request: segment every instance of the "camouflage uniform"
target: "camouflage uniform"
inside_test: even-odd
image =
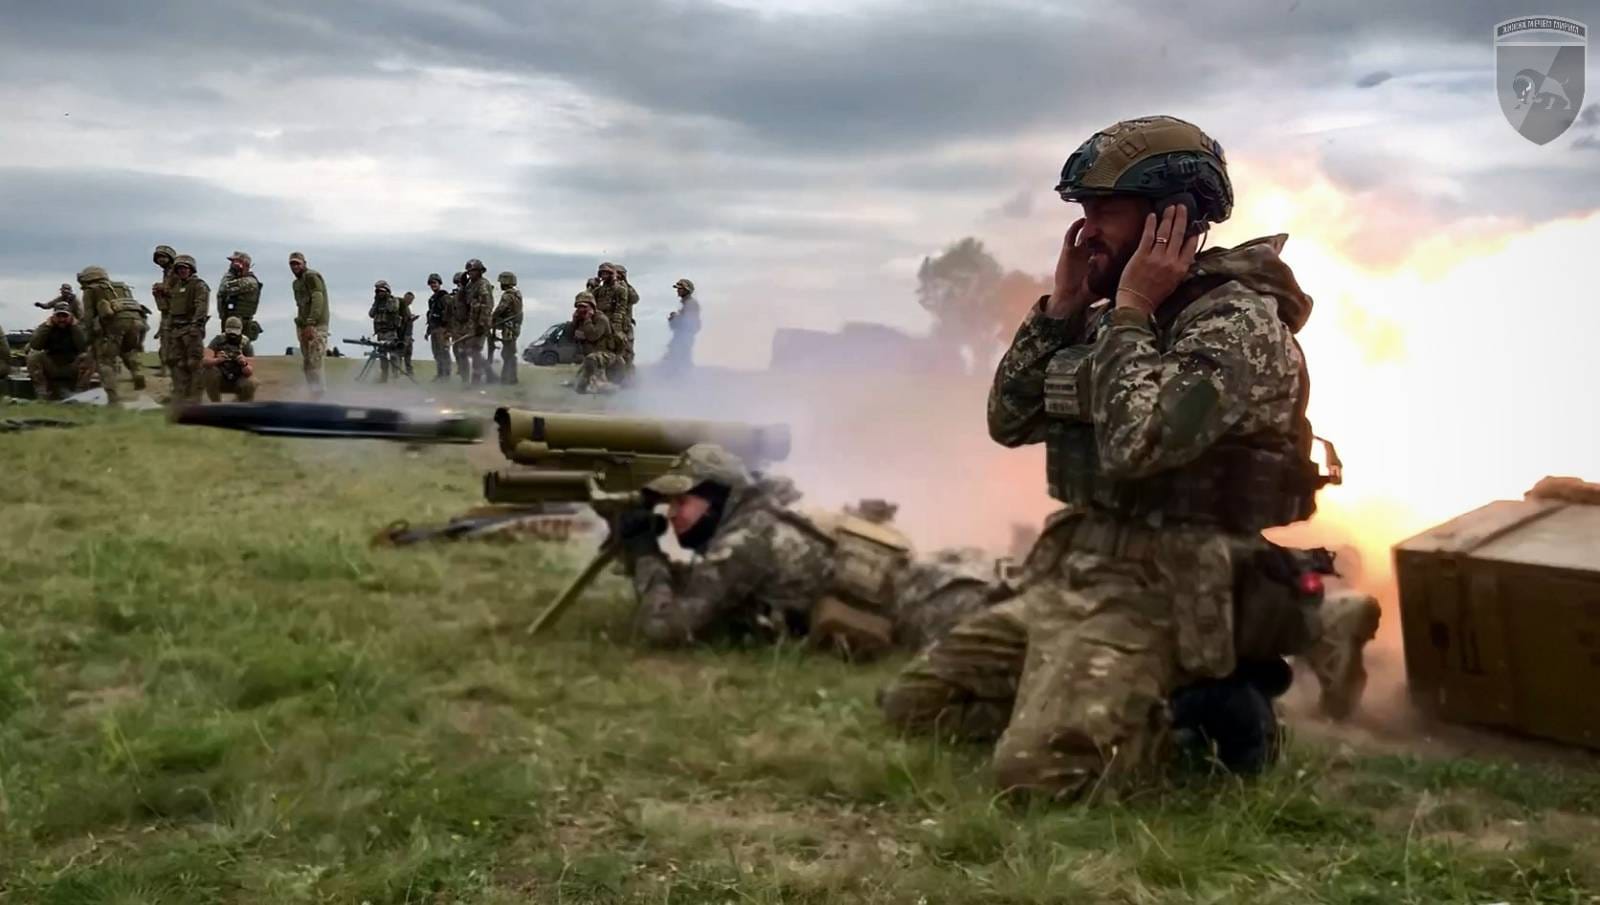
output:
[[[467,346],[473,334],[472,318],[465,291],[466,274],[458,271],[452,279],[456,288],[449,295],[447,322],[449,327],[451,343],[450,350],[455,362],[456,372],[463,384],[467,384],[471,378],[470,358]]]
[[[146,384],[142,369],[142,339],[147,330],[142,306],[134,299],[131,289],[124,283],[111,281],[104,268],[92,266],[80,271],[77,278],[84,291],[84,301],[96,323],[94,355],[102,386],[113,404],[120,401],[116,366],[119,359],[128,370],[135,390],[143,390]]]
[[[60,286],[58,296],[50,301],[35,303],[35,307],[53,311],[57,302],[66,302],[74,318],[81,322],[84,318],[84,308],[81,301],[70,285],[65,283]]]
[[[211,353],[202,372],[205,391],[211,402],[220,402],[223,393],[234,393],[238,401],[253,401],[257,387],[256,381],[242,370],[254,356],[253,344],[245,334],[243,322],[237,317],[230,317],[224,323],[224,331],[207,343],[207,350]]]
[[[940,728],[964,737],[999,738],[994,764],[1001,784],[1076,798],[1101,782],[1113,793],[1122,781],[1147,769],[1162,754],[1167,700],[1174,690],[1193,681],[1228,676],[1235,667],[1233,611],[1234,556],[1261,543],[1258,535],[1163,509],[1138,515],[1097,504],[1066,509],[1051,520],[1025,565],[1026,588],[1019,596],[963,623],[906,669],[884,697],[890,719],[908,728]],[[1051,440],[1053,418],[1091,432],[1099,470],[1109,480],[1135,481],[1181,470],[1214,448],[1293,449],[1298,435],[1304,361],[1293,336],[1309,316],[1311,303],[1278,255],[1283,236],[1204,252],[1155,320],[1130,310],[1102,308],[1089,327],[1045,316],[1042,300],[1022,325],[997,371],[989,403],[990,434],[1007,446]],[[1045,413],[1047,371],[1079,401],[1078,414]],[[1077,476],[1057,471],[1051,485],[1055,486]]]
[[[172,400],[173,404],[199,401],[202,389],[199,373],[204,354],[205,328],[210,309],[210,287],[197,273],[194,259],[188,255],[179,255],[174,261],[174,275],[167,288],[167,314],[164,320],[172,375]],[[179,265],[190,267],[190,276],[186,279],[179,278],[176,272]]]
[[[695,290],[693,282],[687,279],[681,279],[674,284],[674,290],[682,289],[688,293],[680,298],[681,310],[669,314],[670,339],[659,369],[665,375],[679,375],[693,368],[693,345],[700,328],[700,304],[693,294]]]
[[[414,342],[414,322],[416,317],[412,312],[412,307],[415,297],[413,293],[408,291],[399,300],[399,338],[401,345],[401,355],[405,372],[409,376],[413,376],[414,372],[413,362]]]
[[[488,376],[488,365],[483,348],[490,332],[494,301],[491,285],[484,275],[482,262],[473,259],[467,262],[468,281],[463,287],[459,306],[464,309],[467,320],[465,327],[465,338],[457,341],[457,362],[463,366],[463,376],[472,384],[483,384]]]
[[[72,392],[88,389],[87,371],[82,368],[81,359],[90,352],[90,341],[82,327],[72,320],[66,326],[58,326],[52,322],[56,312],[70,314],[70,307],[62,302],[48,320],[35,329],[27,347],[26,362],[36,395],[40,399],[55,399],[65,395],[69,386]]]
[[[451,375],[450,316],[453,300],[451,294],[442,288],[442,279],[438,274],[429,274],[429,282],[439,281],[441,288],[433,292],[428,301],[425,317],[425,338],[430,341],[432,355],[436,365],[435,382],[446,379]]]
[[[392,372],[397,372],[400,367],[398,345],[400,341],[400,307],[387,282],[379,280],[375,285],[374,300],[367,313],[372,322],[374,340],[379,343],[380,383],[389,381]]]
[[[633,338],[633,319],[630,297],[637,297],[626,283],[618,279],[608,284],[603,280],[592,291],[597,311],[605,315],[621,345],[619,352],[625,362],[632,362]],[[601,264],[601,269],[616,273],[616,265],[608,263]]]
[[[162,279],[152,285],[152,294],[161,317],[157,326],[156,335],[158,342],[158,374],[161,369],[170,370],[170,345],[167,339],[166,321],[167,307],[167,289],[172,280],[172,268],[177,256],[176,252],[171,246],[159,245],[153,250],[152,259],[162,270]],[[163,264],[160,260],[163,256],[167,261]]]
[[[11,368],[11,349],[2,326],[0,326],[0,380],[4,380],[9,376]]]
[[[586,291],[578,294],[575,300],[575,313],[571,331],[583,356],[575,380],[575,389],[580,393],[613,391],[615,387],[609,377],[610,373],[624,365],[620,350],[621,346],[605,314],[597,310],[593,296]],[[581,319],[577,316],[578,309],[588,309],[588,318]]]
[[[230,268],[221,279],[216,290],[218,317],[238,317],[243,325],[243,335],[252,342],[259,337],[261,329],[255,318],[259,305],[262,288],[259,278],[251,271],[252,257],[243,251],[236,251],[229,256]],[[236,273],[231,265],[237,261],[243,268],[242,272]]]
[[[329,339],[330,303],[326,284],[320,273],[307,267],[293,282],[292,287],[297,311],[294,323],[299,341],[304,375],[313,397],[320,397],[325,390],[323,367]],[[294,251],[289,260],[305,263],[305,255]]]
[[[720,638],[774,639],[786,635],[807,635],[819,604],[835,591],[837,517],[804,514],[790,507],[800,496],[788,480],[780,478],[752,479],[735,457],[708,443],[692,447],[666,475],[649,486],[664,498],[688,492],[707,481],[729,490],[714,530],[689,564],[672,563],[657,549],[630,550],[624,543],[624,563],[638,595],[637,627],[646,640],[657,645],[679,645]],[[968,551],[952,551],[909,565],[891,577],[890,612],[894,644],[913,651],[939,637],[959,620],[986,607],[997,592],[992,561]]]
[[[492,314],[493,330],[500,337],[502,363],[500,382],[506,384],[518,384],[517,365],[517,345],[523,320],[523,300],[520,289],[516,288],[516,275],[508,271],[500,274],[498,279],[502,290],[501,297]]]

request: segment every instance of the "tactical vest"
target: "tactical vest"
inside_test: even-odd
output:
[[[197,298],[205,284],[199,277],[192,277],[188,280],[180,281],[174,280],[168,290],[166,313],[178,321],[186,321],[203,315]]]
[[[871,658],[889,650],[894,640],[894,607],[896,596],[896,580],[911,560],[910,542],[895,529],[847,515],[825,527],[792,510],[782,509],[787,518],[805,520],[810,528],[831,540],[833,548],[833,568],[829,588],[810,613],[808,637],[812,644],[831,648],[851,658]]]
[[[1316,511],[1315,492],[1331,479],[1322,475],[1309,455],[1314,437],[1305,415],[1309,394],[1309,377],[1302,360],[1294,437],[1225,437],[1194,460],[1179,467],[1140,478],[1114,479],[1105,475],[1100,465],[1095,429],[1079,383],[1080,369],[1093,352],[1093,343],[1062,348],[1046,365],[1045,390],[1047,478],[1050,496],[1064,503],[1106,512],[1127,520],[1158,524],[1171,522],[1214,525],[1231,532],[1250,533],[1307,519]],[[1227,281],[1224,277],[1191,280],[1183,295],[1163,306],[1155,326],[1157,346],[1164,353],[1169,346],[1177,316],[1203,294]],[[1329,445],[1329,466],[1336,472],[1337,458]]]
[[[241,276],[226,276],[218,286],[219,308],[225,308],[225,313],[248,319],[253,318],[258,308],[262,285],[252,272]]]
[[[116,314],[121,317],[134,317],[143,318],[144,310],[142,304],[137,301],[130,286],[122,282],[114,281],[110,283],[111,289],[111,304]]]
[[[397,335],[400,327],[400,319],[398,301],[392,297],[375,301],[372,318],[374,332],[381,334]]]

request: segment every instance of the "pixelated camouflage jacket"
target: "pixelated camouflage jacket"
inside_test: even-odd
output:
[[[619,281],[607,286],[603,284],[595,288],[592,293],[594,297],[597,311],[606,315],[613,329],[619,336],[624,337],[631,335],[632,325],[632,307],[629,303],[629,287]]]
[[[595,311],[585,322],[580,323],[575,319],[572,323],[572,334],[579,344],[580,351],[586,354],[597,352],[617,352],[621,347],[620,341],[612,327],[609,319],[603,312]]]
[[[375,294],[374,299],[369,309],[368,316],[372,321],[372,328],[375,334],[391,337],[398,337],[400,326],[400,311],[399,300],[391,293],[385,292],[381,294]]]
[[[762,481],[751,488],[731,492],[717,530],[702,552],[689,564],[676,567],[661,553],[627,557],[626,563],[639,598],[637,625],[645,639],[663,645],[686,644],[716,636],[750,633],[770,637],[785,633],[792,619],[803,618],[826,591],[832,579],[832,542],[806,519],[786,511],[772,486]]]
[[[1112,478],[1141,477],[1189,463],[1223,437],[1276,437],[1292,445],[1297,426],[1304,358],[1293,336],[1308,320],[1313,302],[1278,255],[1287,236],[1277,234],[1227,249],[1210,249],[1198,255],[1189,275],[1153,319],[1104,304],[1086,316],[1068,320],[1046,317],[1043,299],[1023,323],[997,369],[987,406],[991,437],[1009,447],[1045,440],[1044,379],[1050,359],[1068,346],[1090,346],[1075,370],[1081,408],[1094,423],[1101,468]]]
[[[513,341],[519,336],[523,318],[523,299],[520,290],[515,286],[502,290],[500,299],[493,311],[492,320],[495,332],[508,341]]]
[[[487,335],[491,326],[494,303],[492,287],[487,278],[480,276],[467,283],[463,293],[466,321],[462,326],[472,328],[474,335]]]
[[[196,325],[204,322],[210,315],[210,286],[197,274],[193,274],[187,279],[180,279],[175,276],[168,285],[166,313],[176,322]]]
[[[241,275],[235,275],[231,270],[220,279],[216,292],[216,297],[219,315],[223,317],[236,316],[245,321],[253,319],[258,309],[262,286],[260,281],[253,272],[247,271]]]

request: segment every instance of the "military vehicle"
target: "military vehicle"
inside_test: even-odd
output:
[[[571,322],[563,322],[551,326],[536,340],[525,348],[522,354],[523,361],[540,366],[550,366],[579,363],[583,356],[578,342],[571,336]]]
[[[1481,725],[1592,748],[1600,748],[1600,670],[1600,486],[1569,478],[1546,478],[1519,501],[1494,501],[1398,544],[1394,551],[1408,684],[1412,700],[1425,713],[1443,720]]]

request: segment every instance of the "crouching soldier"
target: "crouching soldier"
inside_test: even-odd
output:
[[[202,362],[204,387],[210,402],[220,402],[223,393],[233,393],[239,401],[253,401],[257,386],[253,378],[253,345],[244,335],[244,325],[240,317],[228,317],[224,323],[224,330],[207,344]]]
[[[57,400],[73,392],[85,390],[89,387],[88,372],[83,365],[90,351],[90,342],[84,330],[73,316],[68,302],[57,302],[49,318],[35,330],[27,348],[27,365],[36,395],[40,399]]]

